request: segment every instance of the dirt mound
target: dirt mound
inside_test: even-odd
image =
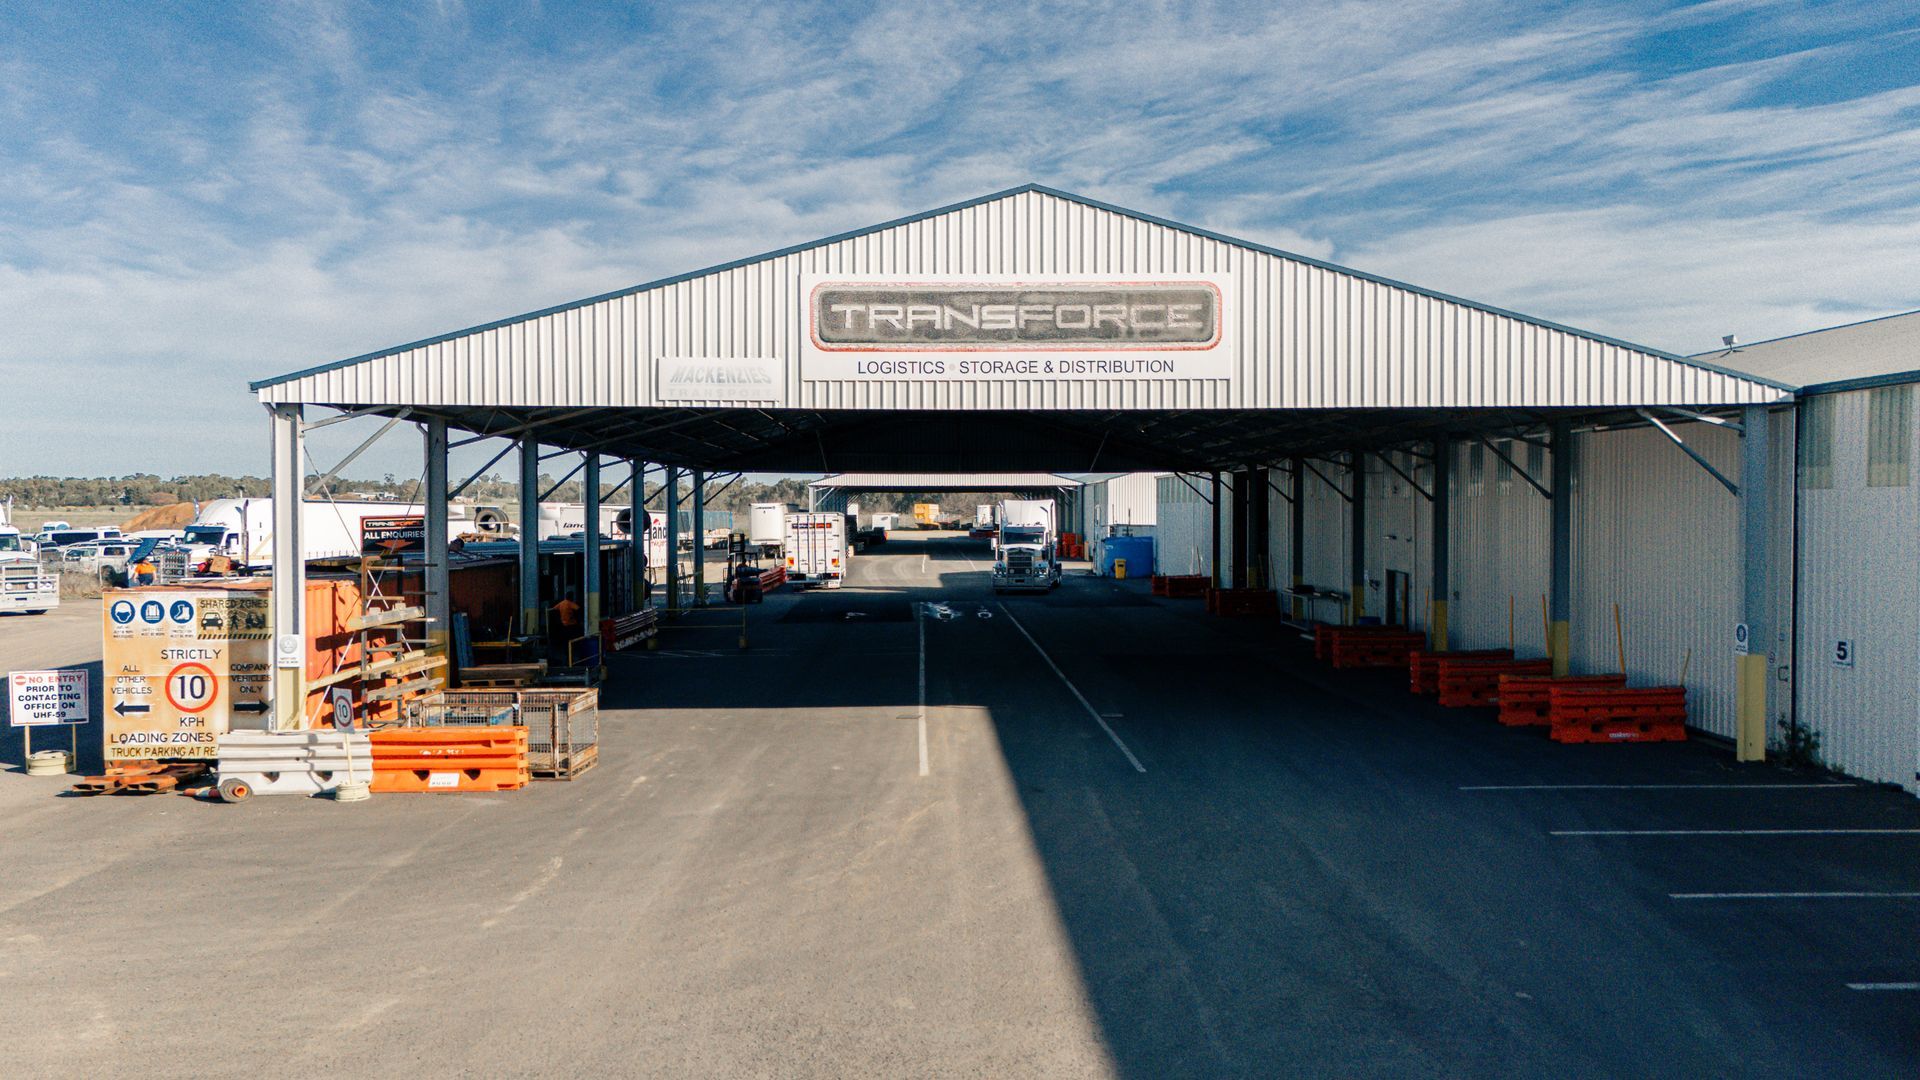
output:
[[[123,532],[130,533],[145,530],[180,529],[191,523],[195,517],[194,504],[189,501],[148,508],[120,526]]]

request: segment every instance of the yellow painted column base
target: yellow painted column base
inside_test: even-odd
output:
[[[1768,658],[1763,655],[1737,656],[1736,707],[1736,760],[1743,762],[1761,762],[1766,760],[1767,722]]]
[[[1448,600],[1433,600],[1430,606],[1430,648],[1436,652],[1445,652],[1449,650],[1449,627]]]
[[[305,712],[306,695],[305,668],[275,668],[272,679],[272,691],[273,713],[268,722],[268,730],[279,731],[292,731],[304,729],[306,723]]]
[[[1551,622],[1550,639],[1548,645],[1548,651],[1552,664],[1552,675],[1563,676],[1570,674],[1570,662],[1571,656],[1570,641],[1571,635],[1570,622],[1563,620]]]
[[[1296,595],[1291,598],[1291,608],[1292,618],[1297,621],[1304,619],[1305,615],[1305,601]],[[1296,575],[1293,579],[1293,585],[1296,593],[1304,587],[1304,578]]]
[[[1350,600],[1350,622],[1357,625],[1365,613],[1364,596],[1366,587],[1364,581],[1353,584]]]

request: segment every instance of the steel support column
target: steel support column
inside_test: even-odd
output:
[[[648,552],[648,521],[645,509],[644,481],[646,468],[645,462],[635,459],[628,462],[631,471],[629,525],[630,538],[629,565],[630,611],[639,612],[647,606],[646,576]]]
[[[1741,761],[1765,761],[1768,718],[1768,696],[1774,628],[1770,613],[1772,566],[1769,547],[1770,531],[1769,419],[1765,406],[1749,406],[1742,410],[1741,470],[1739,484],[1743,551],[1742,618],[1748,630],[1747,654],[1737,656],[1736,709],[1736,758]]]
[[[519,577],[520,633],[536,636],[543,633],[543,611],[539,562],[540,518],[540,445],[537,438],[529,436],[521,438],[519,445],[519,516],[520,520]]]
[[[1248,555],[1247,569],[1242,575],[1249,587],[1271,589],[1275,586],[1271,565],[1271,493],[1269,471],[1263,468],[1249,470],[1246,474],[1248,519],[1245,531]]]
[[[1451,473],[1455,446],[1450,436],[1443,434],[1433,440],[1434,475],[1430,506],[1431,520],[1431,606],[1429,618],[1430,647],[1439,653],[1449,650],[1450,548]]]
[[[448,658],[449,674],[455,661],[449,648],[452,628],[450,588],[448,486],[448,434],[445,420],[435,418],[427,420],[425,442],[426,461],[425,474],[425,577],[428,649]]]
[[[692,556],[693,606],[705,606],[705,589],[704,552],[706,485],[707,473],[703,470],[693,470],[691,474],[692,492]]]
[[[302,405],[280,405],[270,407],[271,486],[275,532],[272,541],[273,570],[271,575],[270,620],[276,642],[270,711],[264,725],[273,730],[295,730],[305,726],[306,668],[304,550],[301,530],[305,460]],[[237,713],[233,718],[235,728],[251,722]]]
[[[1232,474],[1230,506],[1232,510],[1229,562],[1231,566],[1230,579],[1234,588],[1250,588],[1250,580],[1248,572],[1251,506],[1249,478],[1252,474],[1244,469]]]
[[[669,612],[677,612],[680,608],[679,565],[678,543],[679,535],[679,516],[678,512],[680,469],[670,466],[664,469],[664,502],[666,518],[665,531],[665,563],[663,569],[663,580],[666,592],[666,607]]]
[[[1221,570],[1222,544],[1222,483],[1221,474],[1218,470],[1211,472],[1211,557],[1210,578],[1212,587],[1218,589],[1224,584]]]
[[[1552,423],[1550,439],[1552,477],[1551,488],[1551,533],[1548,655],[1551,661],[1553,674],[1562,676],[1570,673],[1571,645],[1571,522],[1575,460],[1574,439],[1569,421],[1561,420]]]
[[[1289,469],[1291,481],[1290,520],[1290,567],[1292,586],[1297,591],[1305,587],[1304,567],[1305,563],[1304,477],[1305,473],[1303,459],[1296,457],[1289,460]],[[1292,600],[1292,617],[1297,621],[1305,618],[1305,600],[1297,595]]]
[[[1365,615],[1366,573],[1366,467],[1364,451],[1357,448],[1351,451],[1350,478],[1350,539],[1351,573],[1350,622],[1356,623]]]
[[[590,636],[596,633],[606,607],[603,596],[601,556],[601,461],[598,452],[587,452],[584,473],[584,497],[583,562],[582,583],[583,635]]]

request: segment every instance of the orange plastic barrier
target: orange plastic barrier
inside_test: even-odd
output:
[[[1153,594],[1173,598],[1200,598],[1204,596],[1210,580],[1207,575],[1156,575],[1151,578]]]
[[[1408,655],[1409,679],[1410,692],[1415,694],[1434,695],[1439,692],[1438,677],[1438,662],[1443,659],[1485,658],[1512,659],[1511,649],[1492,649],[1488,650],[1462,650],[1443,652],[1436,652],[1428,650],[1413,650]]]
[[[370,732],[373,754],[374,778],[370,790],[377,792],[512,791],[525,786],[532,780],[528,764],[528,730],[525,726],[473,727],[444,727],[394,728]]]
[[[1626,676],[1617,674],[1569,676],[1501,674],[1499,681],[1499,723],[1509,726],[1544,726],[1550,724],[1550,689],[1555,686],[1598,688],[1624,688]]]
[[[1205,592],[1206,610],[1208,614],[1228,616],[1278,615],[1277,593],[1266,589],[1218,589],[1208,588]]]
[[[1618,688],[1556,687],[1549,688],[1550,735],[1556,742],[1573,743],[1672,741],[1685,740],[1685,687]]]
[[[1385,625],[1345,626],[1317,623],[1313,627],[1315,657],[1337,669],[1400,667],[1407,666],[1409,653],[1425,646],[1427,642],[1424,633],[1407,631],[1404,627]]]
[[[1548,659],[1466,658],[1447,656],[1436,661],[1436,683],[1439,705],[1450,708],[1481,707],[1499,704],[1499,683],[1501,675],[1550,675],[1553,663]]]

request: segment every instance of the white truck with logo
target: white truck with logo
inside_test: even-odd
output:
[[[214,554],[230,558],[235,573],[271,567],[274,529],[273,499],[269,498],[214,500],[203,505],[193,522],[184,529],[180,546],[186,550],[190,567],[201,568]],[[307,500],[302,505],[301,538],[305,560],[352,558],[362,554],[361,523],[368,518],[425,517],[425,505],[382,501],[341,501]],[[471,506],[464,504],[449,505],[449,540],[476,530]]]
[[[59,574],[42,571],[39,561],[37,545],[12,524],[10,499],[5,503],[0,503],[0,612],[24,612],[28,614],[42,614],[59,604]]]
[[[1057,556],[1056,507],[1054,500],[1005,500],[998,504],[999,527],[994,542],[993,586],[996,592],[1021,590],[1046,592],[1060,583],[1061,569]]]
[[[751,503],[749,515],[748,542],[758,548],[762,557],[778,557],[782,555],[786,532],[787,517],[791,509],[786,503]]]
[[[794,512],[786,515],[783,542],[788,580],[803,585],[817,585],[829,588],[841,588],[851,555],[848,539],[846,515],[836,512]]]

